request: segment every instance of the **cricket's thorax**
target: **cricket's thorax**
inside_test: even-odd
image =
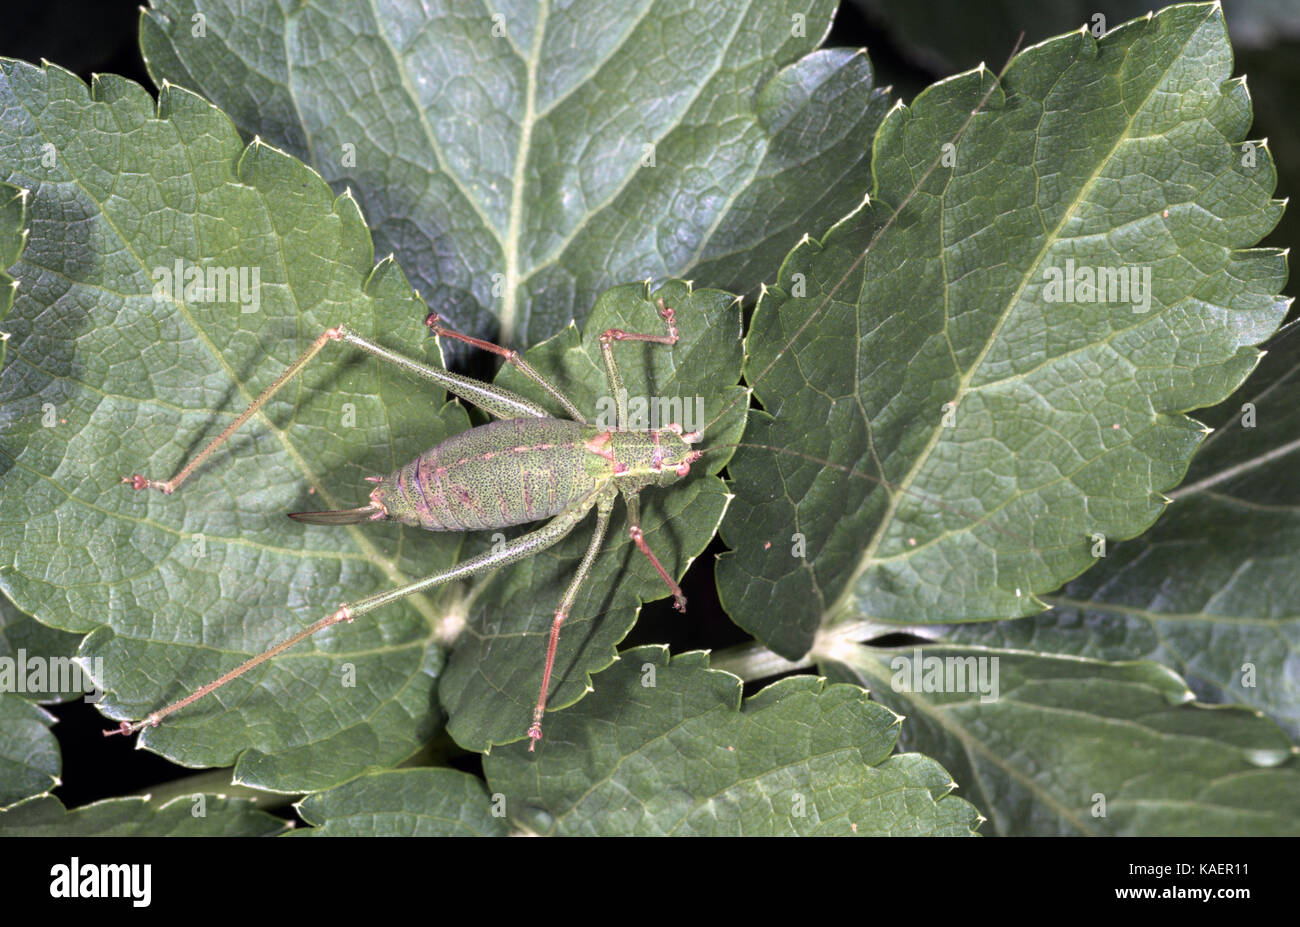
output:
[[[375,516],[433,530],[475,530],[504,527],[545,519],[613,484],[627,491],[674,481],[684,475],[698,455],[676,431],[624,432],[566,420],[537,418],[496,421],[456,434],[391,474],[380,478],[371,495],[371,504],[379,509]]]
[[[588,445],[589,449],[601,456],[609,463],[613,480],[620,490],[635,491],[651,485],[667,485],[687,475],[690,465],[702,455],[690,446],[699,437],[693,434],[685,435],[674,429],[639,431],[621,431],[596,428],[596,433]]]

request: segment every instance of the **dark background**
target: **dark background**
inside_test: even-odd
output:
[[[855,0],[842,5],[826,46],[866,47],[880,85],[890,84],[905,103],[928,84],[985,60],[995,71],[1008,58],[1022,29],[1026,46],[1077,27],[1101,9],[1110,28],[1145,11],[1133,2],[1059,3],[1028,3],[1029,14],[1017,16],[1018,0],[915,0]],[[1300,188],[1300,131],[1290,107],[1300,80],[1300,0],[1224,0],[1236,56],[1235,74],[1247,74],[1256,118],[1250,138],[1268,138],[1279,172],[1278,197]],[[0,55],[38,62],[47,58],[88,80],[93,73],[117,73],[153,90],[138,48],[138,0],[53,0],[6,9],[6,26],[0,33]],[[109,726],[93,707],[79,700],[51,708],[60,720],[54,729],[63,752],[64,783],[54,792],[70,807],[144,790],[157,792],[156,785],[193,774],[134,746],[134,738],[103,738],[100,732]],[[718,603],[712,575],[713,555],[725,549],[716,539],[687,574],[682,586],[692,606],[685,620],[670,609],[668,598],[647,606],[624,646],[667,642],[675,652],[739,642],[747,638],[727,620]],[[1289,248],[1300,236],[1300,210],[1292,210],[1263,244]],[[471,771],[477,769],[478,755],[453,757],[450,764]],[[434,745],[444,762],[453,745]],[[469,372],[490,376],[490,367]]]

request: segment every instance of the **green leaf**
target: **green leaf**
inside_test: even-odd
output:
[[[56,719],[41,707],[7,693],[0,696],[0,811],[15,803],[47,792],[59,784],[61,760],[58,744],[49,729]]]
[[[1152,662],[1113,663],[978,647],[936,646],[895,651],[843,644],[823,668],[833,679],[871,686],[874,697],[908,716],[903,739],[906,746],[925,749],[971,789],[969,798],[988,811],[996,833],[1004,835],[1300,835],[1300,765],[1295,748],[1277,726],[1257,713],[1236,707],[1200,705],[1176,674]],[[950,658],[963,674],[947,675]],[[924,662],[937,658],[938,675]],[[968,682],[984,678],[984,688]]]
[[[409,377],[332,348],[174,496],[133,491],[120,480],[131,473],[170,477],[326,327],[340,323],[423,355],[422,306],[391,261],[374,266],[369,236],[353,199],[333,196],[317,174],[260,142],[244,148],[229,120],[207,102],[174,87],[163,94],[158,109],[139,86],[103,76],[92,89],[57,68],[1,62],[0,108],[16,116],[0,121],[0,169],[28,190],[32,241],[13,273],[22,283],[6,328],[13,335],[0,381],[0,585],[20,607],[48,625],[85,635],[79,656],[103,661],[111,717],[142,718],[351,599],[454,562],[460,538],[387,527],[327,529],[291,523],[284,512],[357,504],[367,474],[387,472],[467,423],[463,410]],[[442,661],[434,601],[414,598],[361,622],[327,632],[142,736],[146,745],[187,766],[232,765],[244,783],[290,791],[338,783],[370,767],[398,762],[415,751],[442,723],[434,688]],[[154,297],[156,274],[176,263],[260,274],[249,301]]]
[[[1300,736],[1300,683],[1294,668],[1300,657],[1300,618],[1294,604],[1300,600],[1300,496],[1291,474],[1300,451],[1300,409],[1295,400],[1300,364],[1300,326],[1292,322],[1268,343],[1266,356],[1242,390],[1226,402],[1197,416],[1216,429],[1203,443],[1168,512],[1147,535],[1113,546],[1093,570],[1046,599],[1053,611],[1030,620],[958,627],[948,636],[958,642],[1114,660],[1150,657],[1176,669],[1204,701],[1240,703],[1267,713],[1294,737]]]
[[[313,794],[297,805],[297,809],[312,829],[295,831],[295,836],[502,836],[508,833],[504,818],[493,814],[492,802],[481,779],[459,771],[445,769],[408,769],[369,774],[330,790]]]
[[[767,414],[753,416],[746,440],[795,453],[741,450],[730,468],[736,497],[721,530],[733,552],[719,562],[719,594],[733,619],[791,660],[863,623],[933,624],[1026,616],[1043,609],[1038,597],[1092,565],[1092,537],[1132,538],[1154,522],[1206,432],[1183,412],[1224,400],[1258,363],[1256,345],[1280,324],[1288,303],[1274,295],[1287,275],[1282,252],[1246,249],[1268,231],[1280,215],[1270,155],[1262,145],[1250,161],[1239,150],[1251,118],[1243,83],[1230,79],[1231,55],[1218,5],[1178,6],[1114,30],[1100,41],[1082,32],[1040,43],[1019,55],[1001,82],[985,69],[939,83],[887,117],[875,141],[876,198],[826,235],[795,248],[759,305],[747,341],[747,373]],[[1075,267],[1151,270],[1148,309],[1116,292],[1109,303],[1053,301],[1048,273],[1070,269]],[[953,168],[945,165],[944,145],[959,135]],[[865,262],[856,261],[879,232]]]
[[[244,799],[230,799],[215,795],[179,797],[161,805],[144,797],[111,799],[69,811],[54,796],[41,796],[0,813],[0,835],[12,837],[21,836],[136,836],[268,836],[283,832],[289,826],[286,822],[257,809],[254,802]]]
[[[744,390],[736,386],[741,369],[740,305],[732,295],[714,290],[694,290],[677,280],[651,293],[641,284],[616,287],[599,298],[581,337],[573,327],[524,355],[555,382],[593,420],[609,390],[600,358],[599,336],[607,327],[659,335],[662,325],[653,306],[660,297],[675,309],[680,340],[671,348],[655,344],[622,343],[613,349],[629,392],[629,414],[634,426],[637,401],[663,400],[660,425],[669,412],[688,432],[712,424],[701,447],[735,441],[743,429],[747,408]],[[448,730],[462,747],[479,751],[523,738],[537,700],[550,628],[559,601],[588,544],[595,517],[593,513],[562,543],[510,568],[460,608],[468,623],[446,668],[439,695],[450,716]],[[603,551],[564,626],[557,654],[548,707],[562,709],[589,691],[589,676],[614,662],[617,645],[634,625],[641,602],[665,597],[668,590],[647,559],[629,541],[624,507],[620,502],[611,521]],[[679,578],[710,541],[727,505],[727,488],[717,474],[731,456],[729,450],[707,454],[685,479],[665,488],[652,488],[641,495],[643,537],[671,575]],[[510,388],[545,403],[544,394],[509,367],[497,378]],[[510,534],[536,528],[529,524]]]
[[[10,695],[45,704],[54,703],[81,697],[94,691],[94,672],[85,672],[74,661],[80,637],[45,626],[19,611],[6,599],[0,596],[0,662],[0,699]]]
[[[985,62],[995,67],[1005,61],[1022,29],[1030,28],[1028,40],[1085,26],[1095,34],[1104,16],[1106,29],[1154,9],[1149,0],[1057,0],[1049,5],[1033,0],[988,0],[974,5],[966,0],[930,0],[922,5],[909,0],[855,0],[901,49],[907,61],[925,63],[935,74],[948,74]],[[1267,139],[1277,167],[1279,191],[1291,191],[1300,187],[1300,131],[1291,106],[1292,89],[1300,82],[1300,4],[1295,0],[1232,0],[1222,7],[1234,52],[1235,69],[1248,79],[1254,117],[1252,135]],[[1291,209],[1271,235],[1271,240],[1290,244],[1300,238],[1300,213]],[[906,89],[915,79],[905,71],[895,76],[884,68],[876,78]]]
[[[1110,0],[1104,4],[1089,0],[1057,0],[1049,5],[1033,0],[988,0],[977,5],[961,0],[930,0],[922,5],[910,0],[852,0],[901,44],[908,56],[946,72],[976,66],[981,60],[998,65],[1009,53],[1022,29],[1031,22],[1037,35],[1087,28],[1093,32],[1113,29],[1124,21],[1145,15],[1153,8],[1149,0]],[[1228,28],[1236,47],[1255,47],[1273,44],[1281,38],[1300,35],[1294,0],[1238,0],[1223,5]]]
[[[26,223],[27,191],[7,184],[0,184],[0,324],[4,321],[13,304],[16,287],[14,279],[5,271],[17,262],[25,246],[27,234]],[[0,328],[0,367],[3,366],[9,334],[6,330]]]
[[[81,692],[62,691],[56,683],[61,679],[72,679],[66,672],[73,667],[71,660],[79,640],[76,636],[45,627],[17,610],[7,599],[0,595],[0,809],[47,791],[59,783],[61,760],[58,744],[50,729],[56,718],[33,702],[55,702]],[[32,668],[44,669],[40,677],[32,677]]]
[[[493,751],[483,762],[491,791],[503,794],[508,815],[526,831],[545,834],[730,835],[971,835],[981,819],[972,805],[950,794],[955,783],[933,760],[914,754],[892,755],[901,718],[868,700],[861,689],[806,676],[790,677],[741,702],[741,681],[732,674],[709,670],[707,653],[692,652],[669,659],[666,648],[649,646],[625,651],[617,664],[595,679],[595,693],[553,720],[547,738],[533,756],[520,744]]]
[[[831,26],[833,0],[772,4],[701,0],[684,9],[672,2],[483,5],[471,2],[369,6],[338,0],[308,4],[262,4],[256,11],[235,0],[165,0],[141,15],[141,45],[152,77],[197,89],[228,112],[246,138],[260,135],[310,163],[339,191],[351,189],[372,227],[380,254],[392,251],[433,306],[462,328],[526,347],[558,332],[572,319],[582,322],[602,290],[629,280],[688,276],[700,285],[752,293],[801,235],[825,229],[867,191],[869,142],[888,105],[887,94],[872,89],[872,70],[864,53],[843,49],[813,51]]]
[[[66,668],[76,647],[77,637],[42,626],[16,608],[0,594],[0,809],[44,792],[58,784],[61,762],[58,744],[49,729],[56,719],[48,712],[29,701],[57,701],[70,694],[51,687],[48,669],[56,659]],[[13,277],[3,271],[17,262],[27,241],[26,214],[27,190],[0,183],[0,324],[4,321],[12,305],[17,286]],[[30,658],[45,662],[44,684],[33,690],[29,683]],[[4,360],[9,333],[0,329],[0,366]]]

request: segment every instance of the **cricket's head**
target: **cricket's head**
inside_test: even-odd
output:
[[[691,465],[703,455],[692,447],[701,440],[700,432],[684,432],[679,425],[674,424],[662,429],[639,431],[608,431],[608,458],[614,463],[615,479],[622,487],[633,491],[651,485],[668,485],[688,475]]]

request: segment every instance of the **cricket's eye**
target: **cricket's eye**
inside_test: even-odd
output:
[[[685,461],[676,468],[676,473],[678,477],[684,477],[688,475],[690,469],[690,465],[689,461]]]

